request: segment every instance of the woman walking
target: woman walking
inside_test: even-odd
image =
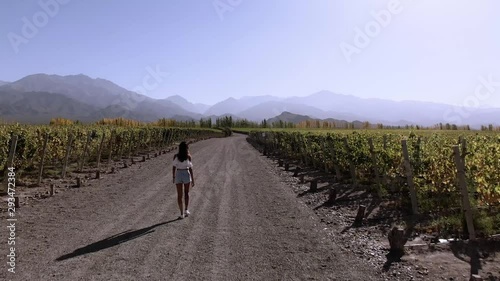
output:
[[[178,153],[174,156],[172,173],[173,177],[173,181],[176,185],[178,198],[178,204],[181,215],[179,216],[179,220],[190,215],[188,208],[189,200],[189,190],[192,182],[193,188],[195,184],[193,171],[192,169],[193,165],[191,161],[191,156],[188,150],[188,146],[186,142],[181,142],[179,146]],[[183,206],[183,196],[184,200],[185,206]],[[183,186],[184,188],[184,195],[183,192]]]

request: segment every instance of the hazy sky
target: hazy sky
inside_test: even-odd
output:
[[[426,100],[461,105],[475,96],[482,106],[500,106],[500,1],[490,0],[392,0],[314,0],[145,0],[141,1],[99,0],[1,0],[0,5],[0,80],[14,81],[32,73],[44,73],[65,75],[81,73],[110,80],[126,88],[140,90],[151,97],[160,98],[178,94],[192,101],[212,104],[225,98],[249,95],[304,96],[323,90],[359,96],[404,100]],[[482,86],[481,77],[492,80],[488,86]]]

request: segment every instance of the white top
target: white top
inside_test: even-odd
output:
[[[173,161],[173,166],[174,166],[178,169],[185,169],[192,168],[193,166],[192,162],[188,159],[182,162],[178,160],[177,156]]]

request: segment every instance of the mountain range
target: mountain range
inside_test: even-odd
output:
[[[372,123],[382,123],[388,125],[400,125],[415,124],[430,126],[439,123],[453,123],[459,125],[467,124],[473,127],[489,124],[500,125],[500,108],[460,108],[444,104],[415,101],[395,101],[373,98],[369,99],[323,91],[304,97],[295,97],[283,98],[272,96],[250,96],[239,98],[229,98],[211,105],[191,102],[178,94],[164,99],[155,99],[123,88],[110,81],[98,78],[94,79],[82,74],[65,76],[42,74],[33,74],[12,83],[0,81],[0,119],[4,121],[16,121],[26,123],[47,123],[51,118],[58,117],[76,119],[85,122],[95,121],[103,118],[122,117],[150,122],[162,118],[171,118],[183,120],[206,118],[214,118],[225,115],[230,115],[234,118],[244,118],[259,122],[265,119],[287,118],[292,114],[301,115],[314,119],[325,119],[353,121],[368,121]],[[289,114],[282,115],[283,111]]]

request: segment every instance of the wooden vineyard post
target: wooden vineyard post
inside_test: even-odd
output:
[[[358,207],[358,211],[355,220],[354,224],[357,225],[361,225],[362,222],[365,215],[366,207],[367,206],[361,205]]]
[[[346,138],[343,139],[348,158],[350,168],[350,172],[352,179],[354,185],[357,185],[356,171],[355,166],[352,160],[352,153],[348,143],[348,139]]]
[[[150,146],[150,150],[156,150],[157,145],[157,141],[156,141],[158,137],[157,138],[157,133],[156,131],[152,131],[151,134]]]
[[[120,138],[120,143],[118,149],[118,161],[121,161],[123,157],[124,149],[125,151],[124,146],[125,146],[124,144],[125,136],[129,133],[125,132],[122,132]],[[116,139],[116,136],[115,137]]]
[[[311,179],[310,186],[310,190],[308,191],[312,192],[316,192],[317,191],[317,187],[318,181],[317,179],[313,179],[312,181]]]
[[[304,164],[307,166],[309,166],[309,158],[307,154],[307,148],[305,143],[303,140],[303,145],[301,150],[302,156],[304,160]]]
[[[103,148],[104,141],[105,137],[105,132],[103,132],[103,135],[102,135],[100,144],[98,149],[97,162],[97,171],[100,172],[100,168],[101,156]]]
[[[328,158],[326,157],[327,147],[326,142],[325,140],[322,144],[322,149],[324,153],[323,155],[324,159],[324,167],[325,173],[329,173],[328,164]]]
[[[49,194],[51,196],[55,195],[54,194],[55,185],[53,184],[50,185]]]
[[[174,131],[173,130],[169,141],[169,146],[172,146],[175,142],[177,137]]]
[[[170,148],[173,131],[171,130],[168,135],[166,142],[165,148],[167,152],[170,152],[171,149]]]
[[[164,138],[165,138],[164,133],[162,130],[159,135],[160,135],[159,138],[160,138],[157,143],[157,147],[156,150],[158,151],[158,155],[162,155],[163,154],[163,150]]]
[[[327,203],[329,204],[333,204],[335,201],[337,197],[337,191],[335,187],[332,187],[329,192],[329,195]]]
[[[415,215],[419,214],[418,213],[418,209],[416,192],[413,180],[413,174],[412,167],[410,162],[409,157],[407,146],[407,142],[404,138],[402,141],[402,146],[404,159],[404,163],[407,177],[407,181],[409,188],[412,207],[412,213]]]
[[[144,137],[144,131],[142,130],[140,131],[139,132],[138,140],[137,144],[137,148],[133,153],[134,156],[137,156],[138,154],[142,149]]]
[[[165,141],[165,132],[164,130],[166,129],[163,129],[160,133],[160,139],[158,140],[158,144],[157,148],[159,156],[160,155],[162,155],[163,151],[163,149]]]
[[[160,154],[159,151],[160,146],[161,146],[162,137],[162,133],[163,132],[159,131],[155,134],[156,137],[153,143],[153,149],[156,153],[157,155]]]
[[[318,169],[319,168],[317,164],[319,164],[316,162],[318,162],[316,158],[317,157],[311,157],[312,166],[314,169]]]
[[[91,132],[88,132],[87,137],[86,143],[85,144],[83,153],[81,159],[79,169],[79,171],[82,171],[85,163],[87,151],[88,151],[88,147],[90,143],[91,139]]]
[[[8,190],[8,175],[7,177],[9,167],[13,167],[13,165],[15,157],[15,153],[17,145],[18,137],[17,135],[13,135],[11,138],[11,144],[8,157],[4,171],[4,179],[2,184],[0,187],[0,194],[6,194]]]
[[[162,151],[166,151],[166,147],[168,146],[168,140],[170,136],[171,133],[167,130],[165,132],[166,135],[165,135],[163,140],[161,149]]]
[[[40,185],[42,180],[43,171],[46,152],[49,135],[50,134],[46,133],[44,139],[42,151],[41,162],[40,162],[38,179],[37,184],[38,185]]]
[[[298,176],[301,170],[301,168],[300,167],[296,167],[295,171],[294,172],[293,176],[296,177]]]
[[[376,154],[374,148],[373,142],[373,138],[369,138],[369,148],[372,160],[372,168],[374,172],[376,180],[377,188],[377,193],[380,198],[382,193],[381,191],[382,187],[382,186],[380,177],[377,165]]]
[[[149,134],[147,134],[149,138],[148,141],[148,146],[147,150],[150,151],[151,151],[152,141],[154,136],[154,132],[152,131],[150,131]]]
[[[65,158],[63,166],[62,174],[62,178],[65,178],[66,176],[67,168],[72,147],[73,140],[73,136],[72,132],[69,136],[68,143],[66,147]]]
[[[463,136],[459,136],[458,142],[457,145],[459,145],[461,149],[461,157],[464,168],[465,170],[466,164],[465,160],[466,156],[466,142]],[[465,205],[463,201],[463,197],[461,197],[461,206],[460,206],[462,211],[465,215],[465,211],[464,207]]]
[[[109,149],[108,160],[108,164],[111,164],[112,160],[112,155],[114,142],[114,138],[116,134],[116,132],[114,129],[111,133],[109,144]]]
[[[131,158],[132,149],[133,135],[132,131],[130,131],[129,138],[128,151],[127,158],[131,159],[129,158]]]
[[[337,163],[334,159],[334,143],[332,142],[329,147],[330,153],[332,157],[333,165],[335,172],[335,176],[337,181],[341,181],[342,179],[342,175],[340,169],[340,168]]]
[[[466,222],[470,240],[475,240],[475,231],[473,223],[473,219],[471,206],[468,192],[466,184],[465,169],[460,153],[460,150],[458,146],[454,146],[453,149],[455,158],[455,162],[457,169],[458,180],[461,191],[463,207],[465,214]]]
[[[400,256],[404,255],[405,250],[404,247],[406,240],[404,234],[405,234],[405,230],[403,228],[394,226],[388,235],[388,238],[390,246],[390,252],[393,254]]]

